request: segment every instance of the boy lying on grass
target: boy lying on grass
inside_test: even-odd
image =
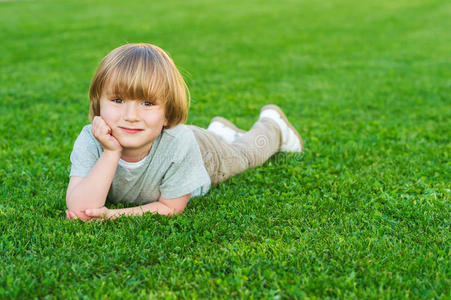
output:
[[[262,164],[277,151],[301,152],[303,147],[301,138],[296,130],[288,121],[284,113],[276,105],[266,105],[261,110],[259,118],[250,131],[244,132],[225,119],[218,117],[213,119],[207,130],[194,126],[182,125],[186,121],[189,92],[183,79],[170,57],[159,47],[149,44],[126,44],[110,52],[102,61],[92,81],[89,92],[91,124],[84,127],[76,140],[70,157],[72,165],[66,196],[67,209],[65,214],[69,220],[79,218],[85,221],[93,219],[114,218],[124,215],[141,215],[146,212],[170,215],[182,213],[191,197],[205,195],[209,188],[245,170]],[[108,209],[105,205],[107,199],[111,203],[128,202],[139,206],[121,209]]]

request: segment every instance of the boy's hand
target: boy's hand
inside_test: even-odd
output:
[[[81,219],[83,221],[87,221],[91,219],[92,218],[88,216],[84,213],[80,212],[75,212],[68,209],[65,211],[67,219],[70,220]]]
[[[85,212],[87,216],[88,216],[92,219],[113,219],[117,218],[117,215],[114,214],[113,210],[111,210],[104,206],[105,207],[88,209]]]
[[[115,151],[122,152],[122,147],[116,138],[112,134],[112,130],[100,116],[94,116],[92,123],[92,132],[94,136],[101,144],[104,150]]]

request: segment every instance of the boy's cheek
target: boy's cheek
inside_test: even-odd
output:
[[[100,115],[107,125],[111,126],[111,123],[120,116],[120,113],[116,108],[106,105],[100,107]]]
[[[103,117],[101,114],[101,116],[107,126],[108,125],[111,129],[112,125],[112,122],[111,117],[107,115],[103,115]]]

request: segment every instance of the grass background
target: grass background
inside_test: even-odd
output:
[[[450,169],[451,11],[450,1],[427,0],[369,1],[341,0],[222,1],[202,0],[180,1],[1,1],[0,11],[0,298],[98,297],[103,298],[276,298],[450,298]],[[188,123],[206,127],[213,116],[225,116],[246,130],[253,124],[262,105],[273,102],[281,106],[304,138],[306,150],[302,157],[279,153],[263,166],[240,174],[203,197],[192,199],[182,216],[170,219],[155,215],[98,223],[69,222],[65,218],[65,194],[73,142],[88,119],[88,86],[99,61],[112,49],[127,42],[151,42],[168,51],[182,71],[190,87],[192,102]]]

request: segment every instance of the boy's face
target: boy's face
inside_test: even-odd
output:
[[[113,135],[121,145],[125,151],[131,151],[135,153],[143,153],[150,150],[152,143],[155,139],[162,132],[163,126],[167,125],[167,121],[165,117],[165,109],[163,105],[149,101],[126,99],[109,95],[106,91],[100,99],[100,115],[111,129]]]

